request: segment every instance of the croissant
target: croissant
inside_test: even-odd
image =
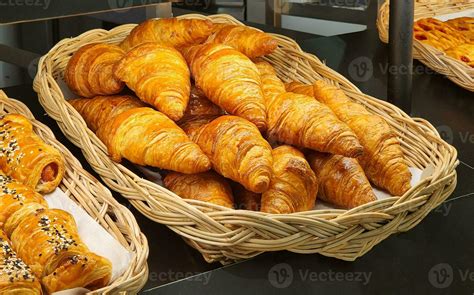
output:
[[[319,195],[320,199],[344,209],[350,209],[376,200],[376,197],[370,184],[362,168],[356,159],[346,157],[339,155],[334,155],[316,152],[311,152],[308,156],[308,160],[319,181]]]
[[[222,109],[218,106],[211,102],[205,95],[203,91],[195,86],[191,86],[191,91],[189,103],[185,113],[184,117],[188,117],[206,115],[223,115],[224,113]]]
[[[79,236],[74,218],[68,213],[59,209],[40,209],[25,217],[11,235],[12,247],[16,249],[18,254],[31,268],[34,274],[41,279],[43,285],[49,294],[50,293],[72,288],[81,287],[93,290],[106,286],[110,282],[112,267],[110,261],[89,251],[87,246],[83,244]]]
[[[133,96],[127,95],[118,95],[116,96],[97,96],[91,99],[73,99],[68,101],[84,118],[85,121],[90,129],[95,132],[108,121],[113,117],[123,112],[133,108],[145,107],[145,104]]]
[[[259,193],[266,191],[269,185],[272,172],[272,161],[271,148],[267,141],[262,137],[258,129],[250,122],[242,118],[229,115],[224,115],[198,128],[194,128],[190,135],[191,139],[199,145],[204,152],[211,160],[214,170],[225,177],[240,183],[247,189],[254,192]]]
[[[152,105],[172,119],[176,121],[180,119],[183,115],[188,103],[190,94],[190,72],[185,60],[182,56],[176,49],[154,43],[145,43],[131,49],[120,62],[116,64],[115,71],[115,76],[126,83],[129,88],[133,90],[142,101]]]
[[[277,48],[277,41],[268,34],[246,26],[234,25],[229,24],[227,25],[220,25],[217,31],[209,37],[206,43],[218,43],[227,45],[232,47],[244,54],[251,59],[270,54]]]
[[[192,45],[201,43],[205,41],[213,31],[213,23],[206,20],[166,18],[168,19],[151,19],[144,22],[135,27],[125,39],[121,42],[120,47],[127,51],[136,46],[148,42],[155,42],[172,47],[179,47]]]
[[[0,169],[16,180],[32,188],[41,193],[48,193],[54,190],[58,186],[62,179],[64,172],[64,161],[62,156],[59,151],[43,142],[33,131],[32,125],[27,118],[19,114],[9,114],[4,116],[0,117]]]
[[[261,82],[257,68],[245,55],[226,45],[216,44],[211,43],[187,48],[182,51],[189,65],[196,84],[212,102],[218,105],[229,113],[246,119],[253,123],[262,131],[266,130],[266,114],[263,95],[261,87]]]
[[[268,116],[268,136],[270,140],[275,140],[284,143],[335,154],[339,154],[351,157],[359,156],[363,153],[363,149],[354,133],[350,130],[348,126],[339,120],[331,110],[311,97],[304,95],[286,92],[284,85],[276,75],[275,70],[267,62],[258,62],[257,65],[263,80],[265,100]]]
[[[98,137],[102,140],[108,149],[109,154],[113,161],[120,162],[123,157],[137,165],[146,165],[171,170],[188,174],[203,172],[210,169],[210,161],[197,145],[190,140],[183,130],[178,127],[173,121],[161,113],[150,108],[135,108],[126,111],[112,118],[99,128],[96,133]]]
[[[12,214],[13,214],[26,204],[31,203],[37,203],[42,205],[46,207],[47,204],[43,197],[33,189],[21,183],[14,180],[10,177],[0,172],[0,228],[3,228],[4,224]]]
[[[361,105],[352,101],[345,95],[343,91],[335,87],[328,85],[321,81],[317,81],[314,85],[303,85],[294,82],[286,86],[288,90],[313,96],[318,100],[324,103],[332,109],[341,120],[347,124],[356,134],[364,148],[364,155],[358,159],[365,172],[369,180],[379,187],[385,189],[393,195],[399,196],[404,194],[410,187],[411,174],[405,161],[403,153],[398,139],[395,134],[385,120],[379,116],[372,114]]]
[[[273,174],[269,189],[262,194],[261,203],[261,211],[276,214],[287,214],[297,212],[310,210],[314,207],[318,188],[318,181],[314,173],[301,152],[295,148],[290,146],[281,146],[274,149],[272,153],[273,157]]]
[[[124,56],[125,52],[116,45],[96,43],[86,45],[82,47],[72,56],[67,65],[64,76],[66,83],[73,92],[82,97],[90,97],[98,95],[109,95],[119,93],[124,87],[124,83],[114,77],[113,73],[113,69],[116,63]]]
[[[43,293],[39,282],[32,272],[28,265],[27,265],[20,259],[12,248],[10,242],[4,232],[0,230],[0,294],[10,294],[39,295]]]
[[[173,172],[169,173],[163,180],[165,187],[172,191],[183,198],[203,201],[230,208],[233,208],[233,200],[232,191],[230,186],[226,179],[214,172],[211,171],[207,172],[189,175]]]
[[[232,186],[233,194],[235,202],[235,208],[240,209],[254,211],[260,211],[261,194],[252,192],[247,190],[241,185],[237,183],[233,182],[231,186]]]

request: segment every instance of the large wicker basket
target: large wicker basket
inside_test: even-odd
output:
[[[47,143],[55,147],[64,155],[66,167],[64,178],[60,185],[60,189],[68,196],[79,205],[125,247],[134,254],[129,269],[107,287],[95,291],[90,294],[115,294],[119,293],[126,294],[136,294],[146,283],[148,275],[147,259],[148,255],[148,245],[146,237],[142,234],[133,214],[126,208],[118,203],[112,196],[111,192],[89,173],[83,169],[79,161],[60,143],[56,140],[52,132],[48,127],[37,121],[27,107],[19,101],[8,98],[4,92],[0,90],[0,114],[15,113],[21,114],[30,119],[34,127],[34,131]]]
[[[302,51],[295,41],[281,35],[274,35],[280,45],[277,51],[266,59],[276,67],[280,77],[285,81],[296,80],[307,83],[322,79],[339,86],[353,99],[363,104],[372,112],[383,116],[394,129],[402,141],[402,147],[411,166],[422,169],[429,166],[434,168],[433,174],[414,187],[401,198],[391,198],[374,202],[351,210],[316,210],[286,215],[275,215],[243,210],[234,210],[198,201],[184,200],[162,187],[140,177],[125,167],[112,161],[107,155],[105,146],[88,128],[81,116],[67,103],[55,79],[62,77],[64,69],[70,57],[79,47],[92,42],[118,43],[136,26],[129,24],[109,30],[92,30],[74,38],[62,40],[45,56],[41,58],[34,86],[41,103],[49,115],[55,119],[68,138],[83,150],[85,156],[93,168],[111,188],[119,192],[147,217],[155,221],[166,225],[181,236],[192,246],[199,250],[208,262],[219,261],[223,263],[252,257],[266,251],[288,250],[299,253],[319,253],[345,260],[353,260],[367,252],[375,245],[393,233],[408,230],[417,224],[434,208],[447,198],[455,188],[456,178],[457,153],[454,148],[442,140],[433,126],[423,119],[411,118],[395,106],[365,95],[341,75],[327,67],[316,57]],[[186,15],[181,18],[206,18],[216,22],[242,24],[227,14],[207,17],[199,15]]]
[[[469,67],[468,65],[447,55],[443,52],[431,46],[425,44],[418,40],[413,39],[413,57],[437,72],[443,74],[455,83],[468,90],[474,91],[474,68]],[[474,1],[470,0],[416,0],[414,16],[415,21],[423,18],[439,16],[454,13],[461,12],[470,9],[474,9]],[[377,27],[380,40],[385,43],[388,43],[389,35],[389,1],[387,0],[379,9],[377,21]]]

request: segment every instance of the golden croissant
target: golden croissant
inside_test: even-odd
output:
[[[261,131],[266,130],[266,114],[261,82],[258,70],[252,61],[244,55],[231,47],[225,45],[211,44],[200,45],[187,48],[182,51],[189,65],[196,84],[212,102],[218,105],[231,114],[242,117],[255,124]]]
[[[273,174],[269,189],[262,194],[261,203],[261,211],[276,214],[287,214],[297,212],[310,210],[314,207],[318,189],[318,180],[304,156],[300,151],[293,147],[289,146],[281,146],[274,149],[272,153],[273,157]]]
[[[153,106],[176,122],[183,116],[189,101],[191,83],[189,69],[182,55],[174,48],[154,43],[145,43],[131,49],[120,62],[116,64],[115,71],[115,76],[126,83],[129,88],[132,89],[141,100]]]
[[[210,36],[206,43],[221,43],[232,47],[241,52],[250,58],[255,58],[270,54],[277,48],[277,42],[273,37],[268,34],[246,26],[226,24],[224,25],[218,25],[218,30]]]
[[[317,177],[319,182],[319,195],[320,199],[344,209],[350,209],[376,200],[376,197],[370,184],[362,168],[356,159],[342,156],[316,152],[311,152],[308,156],[308,160]]]
[[[167,18],[165,19],[153,19],[147,20],[135,27],[125,39],[121,42],[120,47],[127,51],[138,45],[149,42],[153,42],[172,47],[179,47],[192,45],[201,43],[205,41],[213,31],[213,23],[207,20]]]
[[[90,103],[90,107],[82,107],[84,104],[82,100],[75,100],[69,101],[79,112],[87,122],[89,126],[93,126],[97,123],[101,124],[96,131],[97,135],[106,146],[113,161],[120,162],[124,158],[136,164],[156,167],[189,174],[203,172],[210,169],[210,161],[197,145],[191,141],[184,131],[165,115],[153,109],[145,107],[135,107],[132,102],[118,104],[113,100],[108,100],[100,98],[93,98]],[[93,106],[96,99],[98,100],[97,104],[102,104],[102,112],[96,112]]]
[[[0,294],[9,294],[13,295],[17,294],[24,295],[38,295],[43,294],[39,280],[35,276],[32,272],[29,266],[25,264],[23,260],[20,259],[12,248],[9,240],[4,232],[0,230]]]
[[[207,98],[202,90],[195,86],[191,86],[191,91],[189,103],[185,113],[184,117],[200,116],[205,115],[223,115],[224,111],[218,106],[213,103]]]
[[[348,125],[356,134],[364,148],[364,155],[359,158],[359,161],[370,181],[377,186],[386,190],[393,195],[400,196],[410,189],[411,174],[405,161],[403,153],[398,139],[388,124],[382,117],[372,114],[363,106],[349,99],[342,90],[328,85],[321,81],[318,81],[312,85],[303,85],[295,82],[287,85],[288,90],[309,95],[330,107],[339,118]]]
[[[73,92],[82,97],[92,97],[98,95],[109,95],[119,93],[124,87],[124,83],[114,77],[113,73],[115,64],[123,57],[125,53],[122,49],[115,45],[98,43],[83,46],[72,56],[67,65],[64,76],[66,83]]]
[[[26,204],[33,203],[37,203],[42,205],[46,207],[47,204],[43,197],[32,188],[21,183],[16,181],[10,177],[0,172],[0,228],[3,228],[4,224],[10,217],[13,214]]]
[[[192,199],[211,203],[229,208],[233,208],[233,199],[231,187],[225,178],[212,171],[195,174],[185,174],[174,172],[167,174],[163,181],[165,187],[172,191],[181,197],[187,199]]]
[[[130,109],[147,106],[145,104],[135,97],[128,95],[117,95],[115,96],[97,96],[91,99],[73,99],[68,101],[82,116],[90,129],[95,132],[109,120],[119,114]]]
[[[48,193],[54,190],[58,186],[62,179],[64,172],[64,161],[60,152],[53,147],[45,143],[34,133],[32,125],[27,118],[19,114],[10,114],[0,117],[0,169],[16,180],[32,188],[41,193]]]
[[[260,211],[261,198],[261,194],[252,192],[246,189],[238,183],[234,182],[231,185],[232,187],[235,205],[236,209],[248,210],[253,211]]]
[[[258,62],[257,65],[263,80],[265,100],[268,116],[268,135],[269,139],[314,150],[353,157],[359,156],[363,153],[363,149],[356,136],[345,123],[341,122],[331,110],[311,97],[304,95],[289,92],[285,92],[284,84],[279,79],[276,75],[275,71],[271,65],[265,62]]]
[[[259,193],[266,191],[270,183],[270,179],[272,174],[272,161],[271,148],[267,141],[263,138],[255,125],[244,119],[239,117],[229,115],[225,115],[213,120],[209,123],[203,125],[199,128],[193,127],[193,131],[190,135],[191,139],[199,145],[204,152],[211,160],[214,170],[225,177],[240,183],[247,189],[254,192]]]
[[[30,266],[33,273],[39,278],[48,293],[79,287],[83,287],[92,290],[98,289],[107,285],[110,281],[112,268],[110,261],[89,251],[86,245],[81,242],[73,216],[61,209],[40,209],[23,218],[11,235],[11,242],[18,255]]]

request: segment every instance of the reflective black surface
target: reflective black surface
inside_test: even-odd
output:
[[[463,89],[415,61],[414,68],[412,115],[425,118],[438,128],[444,137],[458,149],[461,164],[458,168],[458,186],[449,200],[431,213],[417,226],[408,232],[394,235],[378,244],[368,253],[354,262],[346,262],[318,255],[301,255],[284,251],[264,254],[251,260],[224,267],[218,264],[207,264],[197,251],[186,245],[182,239],[165,227],[148,220],[131,207],[150,244],[150,278],[142,293],[150,294],[351,294],[474,294],[474,219],[474,94]],[[318,37],[307,34],[294,34],[304,50],[315,54],[332,68],[344,75],[366,93],[381,99],[386,99],[387,87],[387,71],[394,70],[387,67],[387,47],[378,40],[376,30],[362,32],[335,37]],[[44,114],[30,85],[6,88],[7,95],[21,99],[29,106],[37,118],[50,126],[56,135],[81,161],[88,171],[92,171],[83,158],[80,151],[65,139],[55,122]],[[126,200],[115,194],[122,203],[129,204]],[[180,280],[185,276],[190,278],[186,280]]]

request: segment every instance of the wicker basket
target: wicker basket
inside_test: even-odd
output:
[[[69,58],[79,47],[92,42],[116,43],[122,40],[135,25],[124,25],[108,31],[98,29],[87,32],[75,38],[65,39],[60,42],[45,56],[41,58],[34,86],[41,103],[49,115],[55,119],[68,138],[83,150],[85,156],[93,168],[111,188],[119,192],[147,217],[155,221],[166,225],[184,238],[187,243],[199,250],[208,262],[219,261],[223,263],[252,257],[266,251],[288,250],[299,253],[319,253],[345,260],[353,260],[367,252],[375,245],[393,233],[408,230],[417,224],[434,208],[447,198],[456,186],[456,175],[455,168],[458,163],[456,150],[441,139],[435,128],[423,119],[413,119],[394,106],[363,94],[346,79],[323,64],[317,57],[303,52],[294,40],[278,35],[272,35],[278,40],[279,49],[266,59],[275,66],[280,77],[285,81],[296,80],[308,83],[320,78],[339,86],[353,99],[363,104],[371,111],[384,117],[402,140],[402,147],[411,166],[421,168],[433,166],[434,173],[400,198],[391,198],[374,202],[351,210],[316,210],[285,215],[275,215],[251,211],[230,209],[198,201],[182,199],[159,185],[141,178],[125,167],[112,161],[107,155],[105,146],[88,128],[81,116],[66,101],[55,79],[61,77]],[[215,22],[242,24],[227,14],[207,17],[199,15],[186,15],[181,18],[192,18],[209,19]]]
[[[146,283],[148,275],[148,267],[146,262],[148,255],[148,246],[146,237],[142,234],[135,218],[130,211],[114,199],[110,191],[86,171],[82,167],[79,161],[60,143],[56,140],[51,130],[45,125],[36,120],[27,107],[19,101],[8,98],[4,92],[0,90],[0,114],[9,113],[16,113],[24,115],[32,122],[35,132],[47,143],[55,147],[65,156],[66,172],[60,187],[63,192],[78,204],[128,250],[134,253],[129,269],[109,286],[90,293],[93,294],[114,294],[118,293],[127,294],[136,294]]]
[[[466,89],[474,92],[474,68],[470,67],[465,63],[446,55],[445,53],[429,45],[427,45],[418,40],[413,39],[413,57],[437,72],[443,74],[455,83]],[[414,16],[415,21],[424,18],[437,16],[459,12],[469,9],[474,9],[474,1],[470,0],[416,0]],[[389,1],[386,1],[379,9],[377,21],[377,27],[380,40],[385,43],[388,43],[389,35],[388,31],[389,21]]]

